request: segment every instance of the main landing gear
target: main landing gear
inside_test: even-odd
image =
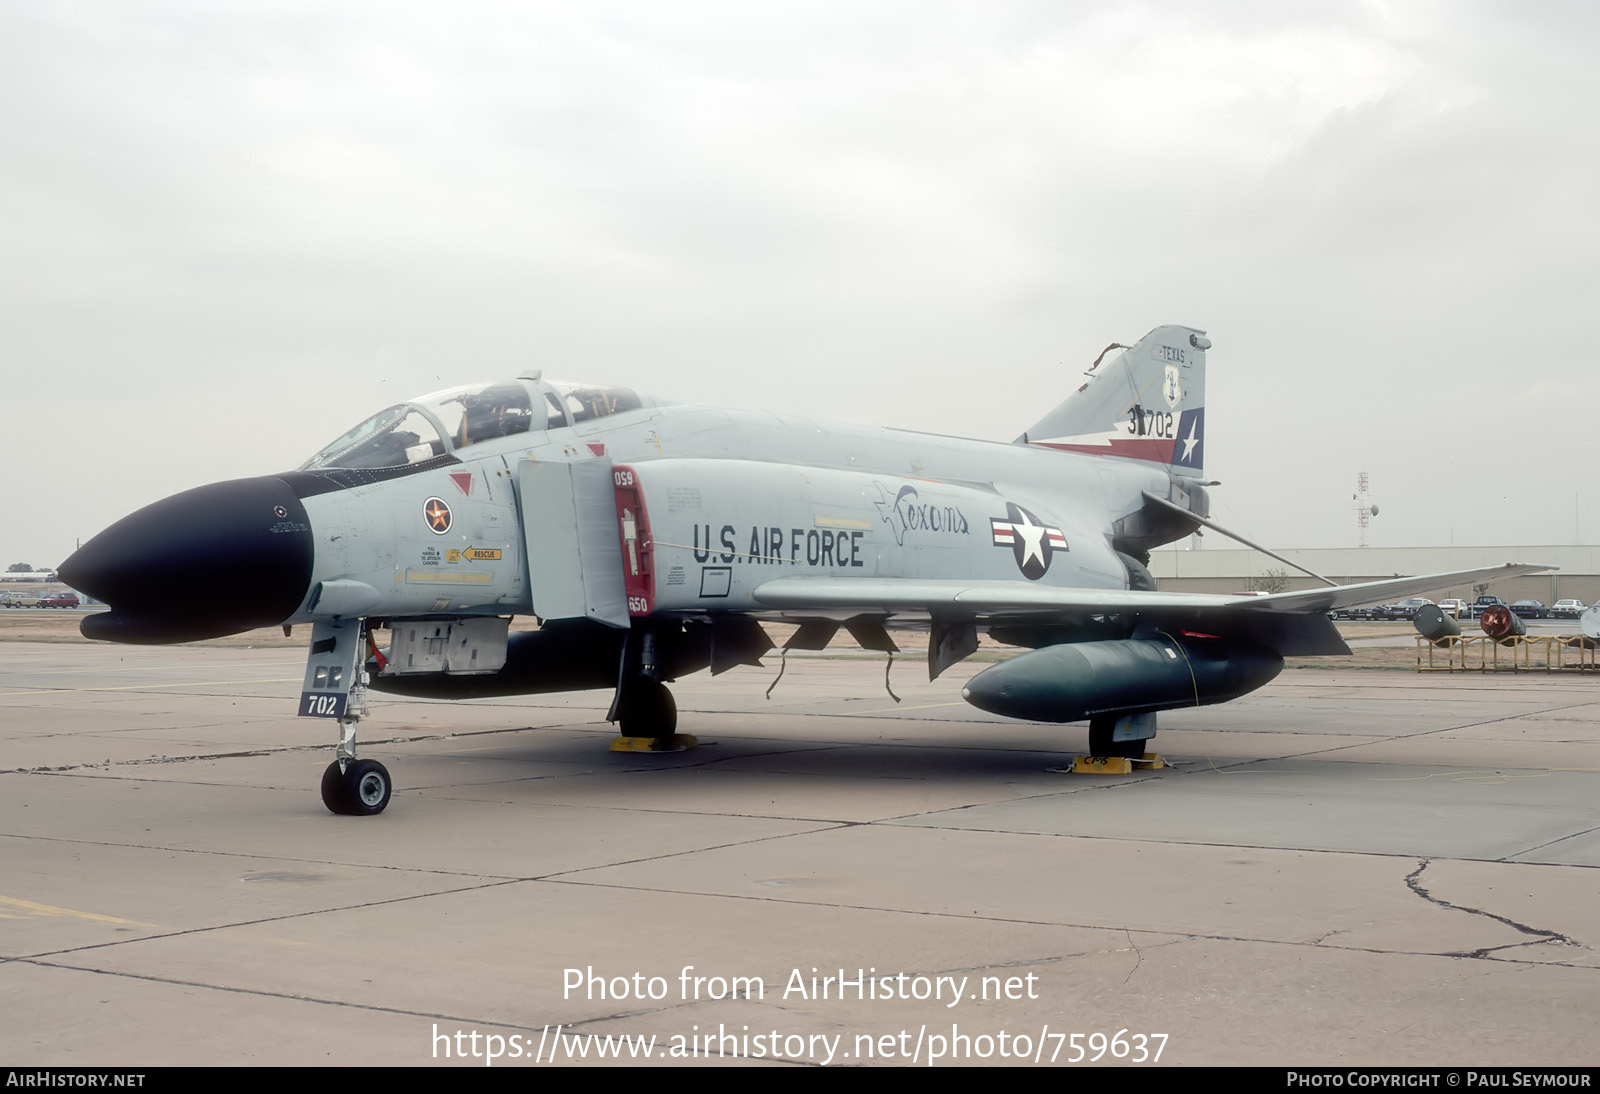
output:
[[[358,759],[355,752],[356,725],[367,712],[365,701],[367,679],[364,666],[368,643],[366,622],[362,620],[315,623],[299,710],[301,716],[337,719],[340,736],[334,761],[324,770],[321,782],[322,803],[334,814],[364,816],[382,813],[392,797],[393,783],[385,766],[374,760]]]
[[[621,732],[608,747],[615,752],[670,752],[683,751],[697,747],[698,741],[693,735],[676,734],[677,712],[675,703],[669,688],[660,681],[639,673],[632,677],[620,688],[612,709],[613,719]]]
[[[616,752],[675,752],[695,748],[699,743],[693,736],[676,734],[677,710],[671,692],[660,679],[661,671],[657,657],[656,637],[650,630],[640,629],[630,633],[622,654],[617,690],[607,718],[618,725],[620,734],[611,741],[610,750]]]

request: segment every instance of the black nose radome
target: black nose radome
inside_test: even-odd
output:
[[[307,591],[313,563],[313,543],[307,512],[288,485],[273,476],[219,483],[180,493],[140,509],[95,536],[57,569],[63,582],[108,604],[112,611],[86,616],[79,627],[86,637],[137,643],[165,643],[221,636],[280,622],[296,612]]]

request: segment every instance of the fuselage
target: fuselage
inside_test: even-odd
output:
[[[365,433],[392,440],[391,466],[373,466],[374,441],[356,445],[358,467],[340,466],[338,453],[292,473],[214,485],[157,502],[104,532],[61,567],[65,579],[113,606],[97,637],[159,642],[344,615],[379,617],[537,613],[528,572],[528,542],[540,534],[545,515],[523,508],[517,468],[526,461],[610,460],[637,513],[618,501],[624,541],[650,550],[650,597],[629,599],[633,613],[762,610],[749,593],[771,577],[820,572],[838,576],[1018,580],[1070,587],[1126,589],[1129,571],[1111,544],[1114,522],[1141,507],[1141,491],[1168,492],[1168,475],[1159,465],[1009,444],[653,400],[627,392],[622,409],[579,417],[569,388],[530,377],[480,389],[501,394],[519,385],[537,414],[522,413],[503,435],[472,434],[469,421],[441,420],[438,398],[391,408],[388,426]],[[189,606],[168,604],[150,587],[158,570],[182,558],[228,590],[249,590],[243,610],[218,609],[202,624]]]

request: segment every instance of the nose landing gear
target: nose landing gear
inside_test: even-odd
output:
[[[315,623],[299,710],[302,716],[335,718],[340,728],[335,760],[324,770],[321,782],[321,798],[330,812],[340,815],[369,816],[383,812],[392,797],[393,784],[387,769],[379,761],[357,759],[355,752],[356,725],[367,712],[365,701],[367,679],[363,665],[368,633],[364,620]]]

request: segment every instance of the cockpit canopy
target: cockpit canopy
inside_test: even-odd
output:
[[[362,422],[313,455],[299,470],[334,468],[370,470],[411,466],[424,463],[493,439],[567,427],[583,421],[639,409],[656,403],[629,389],[520,379],[448,389],[390,407]]]

